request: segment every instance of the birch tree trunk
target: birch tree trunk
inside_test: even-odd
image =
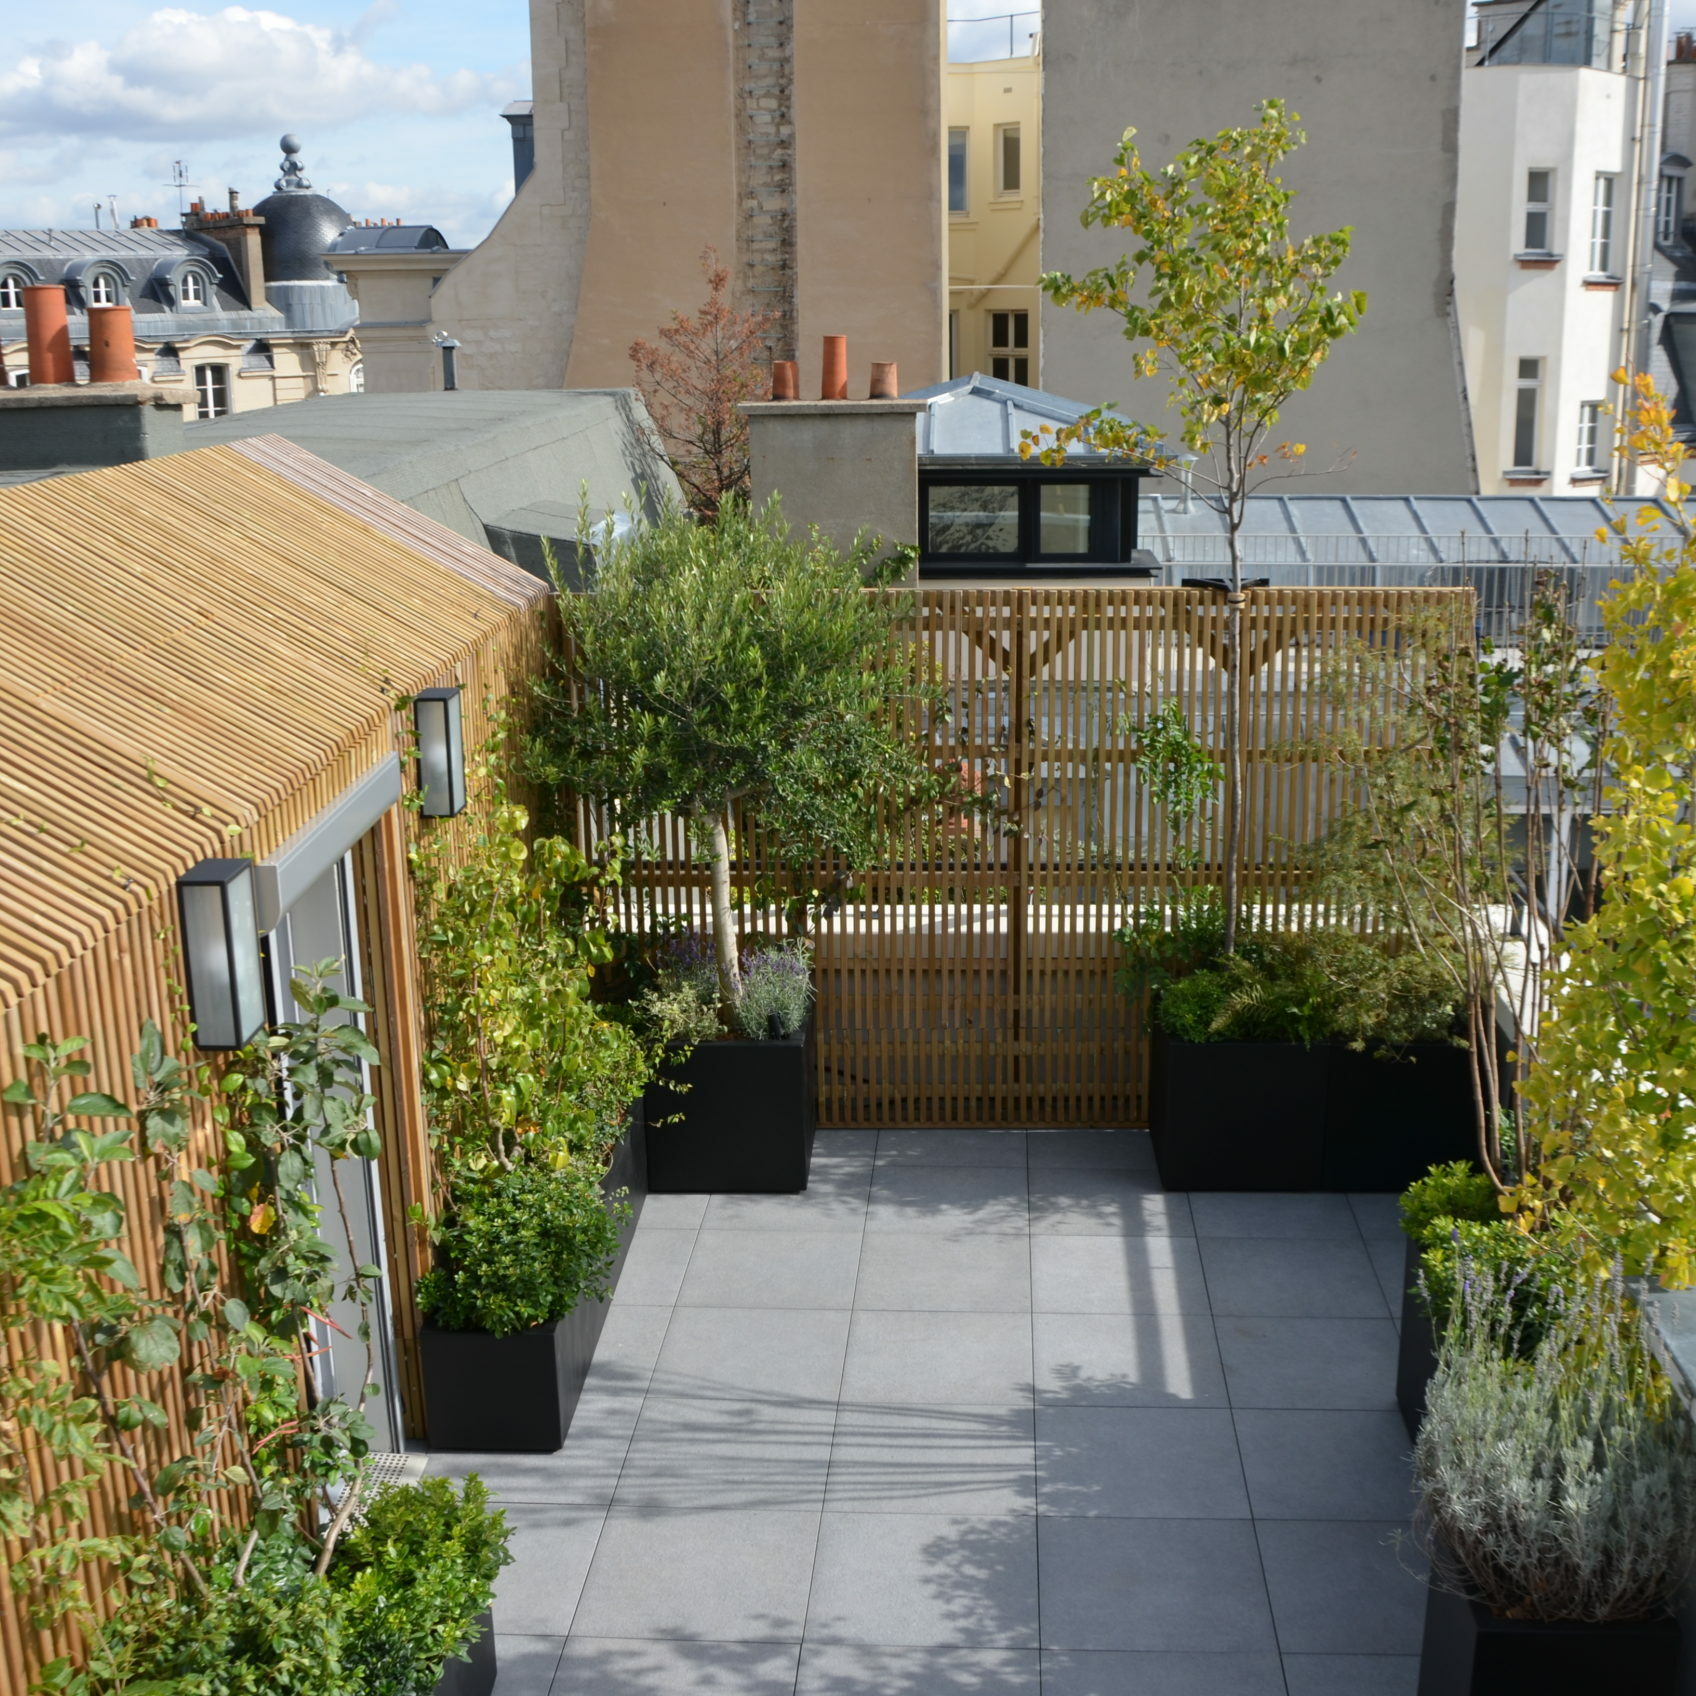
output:
[[[719,983],[721,1012],[727,1020],[733,1017],[741,994],[738,939],[732,912],[730,877],[729,825],[731,802],[727,796],[710,815],[711,840],[710,897]]]

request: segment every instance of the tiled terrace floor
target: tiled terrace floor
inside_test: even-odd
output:
[[[820,1132],[811,1188],[800,1197],[651,1197],[566,1448],[549,1457],[434,1457],[433,1468],[480,1471],[508,1509],[516,1557],[497,1594],[501,1696],[940,1696],[948,1691],[1066,1696],[1412,1696],[1425,1592],[1391,1539],[1411,1511],[1406,1437],[1393,1404],[1396,1293],[1402,1254],[1391,1197],[1163,1195],[1142,1133]]]

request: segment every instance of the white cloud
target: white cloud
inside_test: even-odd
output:
[[[459,69],[440,74],[422,64],[389,64],[369,58],[362,42],[390,10],[389,0],[378,0],[348,34],[273,13],[234,5],[212,13],[171,7],[152,12],[110,46],[94,41],[37,44],[0,68],[0,136],[29,146],[61,142],[70,134],[140,140],[242,136],[300,126],[343,123],[383,114],[445,115],[475,107],[496,108],[522,90],[518,77]]]

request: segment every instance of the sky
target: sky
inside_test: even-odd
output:
[[[179,159],[195,196],[221,207],[234,186],[249,206],[270,192],[280,164],[276,141],[286,129],[300,136],[308,178],[355,216],[434,222],[455,246],[471,246],[486,233],[512,195],[510,134],[499,109],[529,92],[527,0],[280,0],[285,12],[236,5],[159,7],[146,0],[77,0],[64,30],[40,0],[0,0],[0,228],[91,225],[97,200],[106,219],[114,202],[121,223],[141,214],[174,224],[180,196],[170,184]],[[1003,56],[1016,0],[949,0],[951,54],[961,60]],[[1696,0],[1672,0],[1672,28],[1696,29]],[[1040,14],[1018,10],[1011,27],[1020,51]]]

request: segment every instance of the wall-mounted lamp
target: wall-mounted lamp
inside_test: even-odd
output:
[[[265,1012],[251,860],[243,858],[209,858],[201,861],[176,880],[187,974],[187,985],[196,1046],[210,1050],[241,1049],[265,1023]]]
[[[464,746],[460,687],[424,689],[414,697],[414,714],[419,760],[418,778],[422,797],[421,813],[429,817],[449,817],[459,814],[466,806]]]

